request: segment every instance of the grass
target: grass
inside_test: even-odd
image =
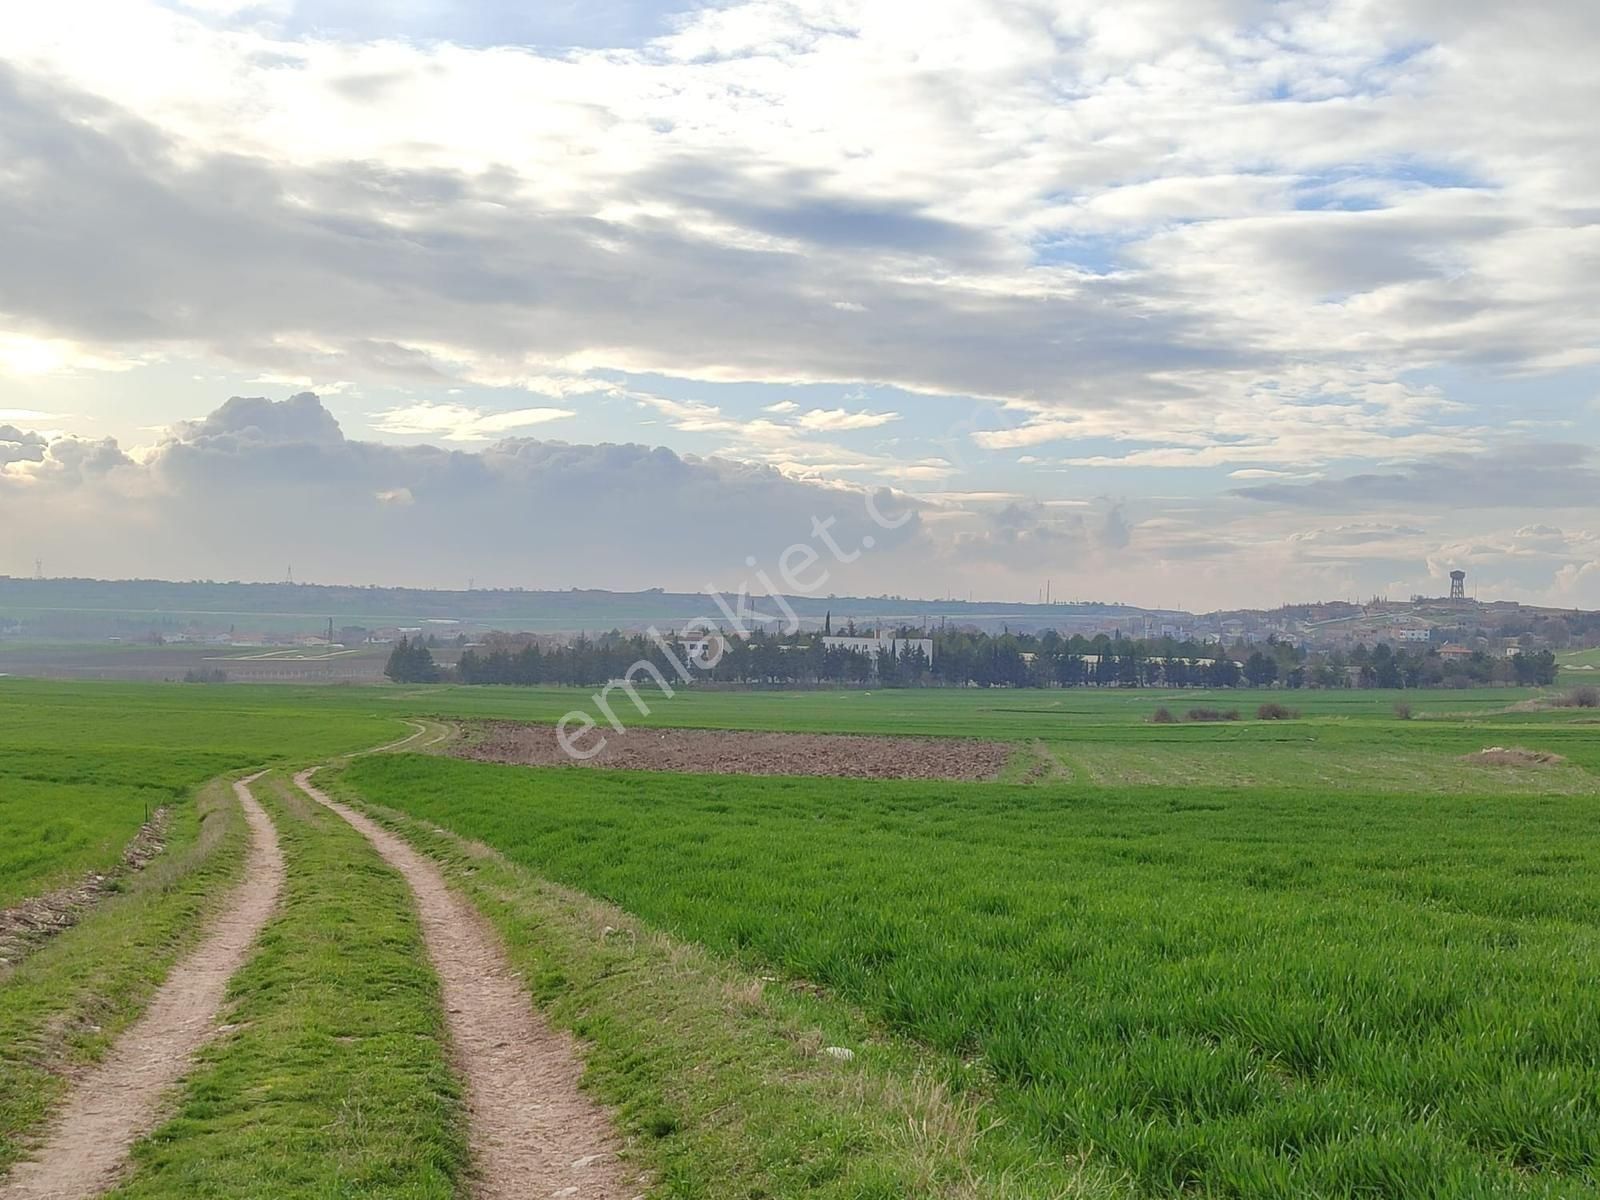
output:
[[[1501,688],[1415,691],[1175,691],[1136,689],[947,689],[770,691],[679,690],[671,699],[645,697],[652,711],[641,718],[622,694],[613,694],[614,705],[626,724],[648,726],[968,736],[1017,739],[1092,736],[1096,730],[1143,725],[1155,709],[1164,704],[1179,713],[1198,705],[1238,709],[1268,699],[1286,700],[1308,717],[1392,723],[1394,703],[1404,698],[1428,716],[1455,718],[1502,709],[1539,695],[1534,689]],[[482,717],[551,722],[577,707],[593,712],[592,689],[435,686],[375,690],[372,694],[415,712],[448,717]]]
[[[1051,1159],[995,1118],[971,1063],[886,1034],[859,1010],[809,986],[790,987],[694,944],[670,938],[610,904],[550,882],[492,850],[381,805],[363,804],[368,813],[430,855],[491,920],[505,940],[509,956],[549,1019],[584,1039],[585,1086],[614,1108],[635,1157],[658,1181],[650,1196],[720,1200],[801,1196],[822,1200],[897,1200],[909,1196],[961,1200],[1057,1200],[1093,1189],[1096,1196],[1119,1195],[1103,1171]],[[362,802],[340,775],[325,774],[320,781],[347,801]],[[849,1062],[828,1055],[830,1046],[851,1050]]]
[[[971,736],[1026,742],[1081,781],[1104,785],[1271,786],[1447,793],[1487,789],[1527,793],[1592,791],[1599,787],[1600,741],[1579,710],[1541,710],[1528,704],[1538,693],[1513,688],[1456,692],[1297,692],[1291,697],[1300,717],[1292,722],[1252,719],[1259,698],[1284,692],[1174,693],[1119,690],[688,693],[654,703],[642,721],[619,695],[619,713],[626,725]],[[553,721],[586,697],[573,689],[443,688],[407,691],[406,701],[423,711],[454,717]],[[1571,768],[1536,775],[1463,763],[1459,758],[1489,746],[1529,741],[1572,761]],[[1181,720],[1190,709],[1246,712],[1246,719],[1223,722]],[[1402,722],[1394,713],[1396,695],[1413,702],[1417,719]],[[1170,725],[1150,720],[1164,706],[1179,720]]]
[[[689,693],[654,704],[648,725],[988,736],[1019,743],[1013,786],[756,779],[505,768],[407,754],[355,761],[335,786],[405,811],[372,810],[433,854],[497,924],[539,1003],[589,1042],[587,1084],[614,1107],[665,1198],[1173,1196],[1589,1196],[1600,1187],[1600,836],[1592,830],[1600,744],[1586,712],[1538,709],[1528,691],[1295,693],[1298,721],[1250,720],[1263,693],[1051,692]],[[200,782],[262,765],[310,762],[403,736],[401,717],[556,719],[588,694],[554,689],[208,687],[0,682],[0,827],[12,820],[0,876],[17,896],[115,856],[150,802],[172,806],[171,845],[158,862],[0,981],[0,1168],[16,1156],[63,1087],[62,1071],[95,1057],[131,1019],[225,894],[241,860],[242,824],[226,790]],[[403,887],[344,824],[275,787],[263,789],[290,854],[290,900],[233,986],[232,1030],[184,1086],[177,1116],[141,1147],[124,1195],[446,1196],[464,1190],[458,1102],[442,1057],[437,997]],[[1494,744],[1562,754],[1558,767],[1480,767],[1460,758]],[[1152,725],[1159,705],[1240,707],[1238,723]]]
[[[274,820],[287,861],[285,899],[246,967],[232,980],[226,1020],[234,1029],[204,1051],[199,1068],[185,1081],[176,1116],[136,1148],[134,1174],[112,1194],[122,1200],[151,1197],[378,1196],[425,1200],[449,1200],[464,1188],[466,1159],[460,1098],[447,1059],[439,992],[406,885],[344,821],[292,792],[280,775],[253,787]]]
[[[176,806],[165,853],[75,926],[48,942],[0,980],[0,1170],[17,1160],[66,1086],[67,1072],[100,1057],[118,1033],[136,1018],[178,957],[199,941],[206,919],[220,907],[243,866],[246,837],[245,824],[226,784],[220,782],[203,790],[194,802]]]
[[[0,909],[114,864],[150,811],[167,803],[171,795],[159,789],[47,783],[24,780],[7,780],[0,803]]]
[[[392,739],[405,731],[392,715],[375,714],[371,701],[342,696],[336,689],[212,688],[149,685],[63,684],[0,678],[0,865],[0,906],[6,906],[87,873],[111,868],[150,810],[182,803],[206,780],[274,763],[308,761]]]
[[[1304,737],[1273,742],[1217,740],[1189,741],[1155,739],[1047,744],[1046,751],[1055,755],[1077,782],[1098,786],[1139,786],[1233,788],[1312,788],[1325,793],[1354,791],[1443,795],[1490,791],[1504,795],[1593,794],[1600,792],[1600,777],[1574,763],[1536,770],[1479,765],[1461,758],[1483,748],[1528,740],[1569,750],[1578,739],[1552,738],[1517,729],[1498,736],[1488,733],[1412,745],[1404,742],[1364,751],[1337,740],[1332,746]]]
[[[1580,685],[1600,681],[1600,648],[1559,652],[1557,658],[1560,673],[1558,682],[1565,685]]]
[[[1314,1195],[1591,1196],[1600,1180],[1600,846],[1590,797],[1392,795],[1300,789],[1114,788],[898,784],[533,770],[404,755],[354,762],[344,778],[351,789],[495,848],[524,870],[610,901],[670,934],[780,976],[821,986],[894,1034],[979,1064],[997,1114],[1049,1159],[1103,1169],[1155,1197],[1201,1192],[1245,1198]]]
[[[1504,688],[1426,691],[1170,692],[1133,689],[744,692],[689,691],[649,701],[650,715],[641,718],[621,694],[612,697],[626,726],[747,729],[980,737],[1043,745],[1070,765],[1082,755],[1102,784],[1158,782],[1181,786],[1321,783],[1379,790],[1451,792],[1484,785],[1481,768],[1467,768],[1455,760],[1484,747],[1537,740],[1538,748],[1561,754],[1578,766],[1564,791],[1590,787],[1586,771],[1600,770],[1600,740],[1578,710],[1555,712],[1537,709],[1538,690]],[[594,709],[587,692],[576,690],[433,686],[376,692],[395,707],[445,718],[485,718],[553,722],[573,708]],[[1163,705],[1179,716],[1196,706],[1248,711],[1268,698],[1286,701],[1302,713],[1299,721],[1151,724],[1151,715]],[[1506,772],[1487,785],[1528,791],[1528,783]],[[1393,709],[1401,699],[1414,706],[1415,720],[1399,721]],[[1145,755],[1154,753],[1172,768],[1146,772]]]
[[[177,958],[199,940],[205,919],[222,904],[243,863],[244,825],[226,783],[205,783],[267,763],[305,761],[393,739],[405,730],[391,715],[373,711],[371,699],[303,689],[224,689],[131,685],[73,685],[0,678],[0,904],[11,904],[90,871],[111,868],[149,810],[164,804],[171,812],[166,849],[150,866],[118,883],[119,890],[14,967],[0,966],[0,1169],[18,1157],[65,1088],[66,1072],[100,1057],[114,1036],[135,1019]]]
[[[163,788],[178,797],[219,774],[292,761],[312,761],[398,736],[407,731],[371,690],[261,686],[209,687],[146,684],[64,683],[0,678],[0,722],[7,734],[0,752],[0,778]]]

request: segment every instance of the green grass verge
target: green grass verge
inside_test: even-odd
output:
[[[149,813],[171,801],[171,794],[159,789],[46,783],[14,779],[5,781],[0,799],[0,909],[80,879],[91,871],[105,872],[113,868]]]
[[[0,1170],[17,1160],[65,1089],[65,1070],[99,1059],[116,1035],[138,1016],[177,958],[200,940],[207,918],[222,905],[242,869],[248,837],[243,818],[227,783],[219,781],[202,789],[195,799],[174,805],[166,851],[147,868],[125,881],[124,890],[91,909],[77,925],[52,939],[0,980]]]
[[[996,1118],[981,1065],[888,1035],[856,1009],[806,986],[790,987],[662,933],[608,904],[549,882],[481,845],[467,843],[433,824],[367,801],[339,775],[329,773],[320,782],[429,854],[493,922],[547,1018],[585,1040],[585,1086],[616,1110],[633,1158],[657,1179],[651,1196],[704,1200],[804,1197],[820,1200],[901,1200],[909,1196],[969,1200],[1050,1200],[1078,1195],[1119,1196],[1103,1172],[1044,1154]],[[832,1046],[851,1050],[848,1062],[828,1054]]]
[[[669,933],[782,976],[823,986],[891,1029],[945,1053],[980,1061],[993,1082],[994,1110],[1048,1159],[1099,1163],[1154,1196],[1204,1192],[1250,1199],[1307,1195],[1592,1196],[1600,1179],[1600,843],[1591,796],[1407,796],[1262,789],[1109,789],[771,779],[516,768],[404,754],[353,762],[343,785],[498,849],[529,871],[614,902]]]
[[[287,883],[279,913],[266,928],[251,959],[231,983],[227,1022],[235,1027],[207,1049],[183,1088],[177,1115],[135,1148],[135,1173],[113,1195],[122,1200],[144,1198],[374,1197],[445,1200],[464,1192],[466,1157],[461,1104],[447,1057],[439,987],[427,959],[408,887],[341,818],[307,801],[275,775],[253,789],[276,823],[286,861]]]
[[[74,880],[89,871],[109,871],[150,810],[182,802],[207,780],[275,763],[308,761],[393,740],[408,731],[392,714],[374,714],[371,695],[361,699],[340,689],[204,688],[179,685],[67,684],[0,678],[0,901],[0,908]]]

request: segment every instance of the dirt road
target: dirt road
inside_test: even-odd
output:
[[[452,892],[437,867],[403,840],[356,811],[328,797],[310,782],[313,770],[296,775],[296,783],[308,796],[333,810],[369,839],[384,859],[406,879],[416,898],[427,950],[441,981],[455,1063],[465,1085],[470,1119],[469,1138],[476,1175],[474,1195],[482,1199],[572,1197],[581,1200],[624,1200],[639,1191],[616,1156],[620,1143],[606,1113],[577,1087],[582,1067],[571,1040],[550,1030],[534,1011],[527,993],[511,970],[494,929],[467,901]]]
[[[397,752],[404,750],[411,751],[425,750],[449,741],[456,733],[452,726],[441,722],[407,719],[405,723],[411,726],[414,732],[396,741],[368,750],[360,752],[349,757],[364,757],[370,755]]]
[[[132,1143],[155,1125],[164,1093],[183,1076],[195,1051],[215,1034],[228,980],[243,963],[251,946],[275,908],[284,883],[284,865],[273,824],[248,790],[259,774],[233,784],[252,834],[244,878],[198,947],[175,966],[143,1014],[117,1041],[105,1059],[75,1084],[40,1150],[30,1161],[19,1163],[0,1185],[0,1200],[87,1200],[111,1187]]]

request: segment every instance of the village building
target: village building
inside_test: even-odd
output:
[[[823,636],[822,641],[827,649],[838,649],[870,655],[875,659],[887,651],[896,657],[903,658],[920,650],[930,665],[934,660],[934,641],[930,638],[907,638],[881,634],[868,636]]]

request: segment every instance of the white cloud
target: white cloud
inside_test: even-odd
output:
[[[846,547],[873,533],[880,561],[921,539],[917,520],[890,534],[870,520],[862,489],[800,482],[772,468],[691,456],[635,444],[578,445],[513,437],[476,451],[349,440],[313,395],[298,395],[282,402],[236,397],[205,418],[178,428],[141,464],[110,443],[67,438],[50,441],[0,427],[0,562],[19,558],[36,544],[59,545],[61,568],[116,575],[255,578],[262,562],[291,556],[308,577],[440,584],[481,573],[537,586],[669,586],[698,590],[708,578],[737,583],[749,554],[771,563],[787,545],[812,537],[812,519],[835,519],[834,533]],[[337,512],[338,538],[307,537]]]
[[[463,442],[486,441],[513,432],[573,417],[574,410],[555,408],[528,408],[502,412],[491,412],[458,404],[424,402],[372,414],[373,427],[380,432],[397,435],[441,437],[448,441]]]
[[[1320,477],[1313,473],[1302,473],[1262,468],[1241,468],[1229,472],[1229,478],[1237,480],[1251,481],[1260,480],[1304,480]]]
[[[800,414],[795,420],[795,424],[806,430],[822,432],[835,432],[875,428],[899,419],[899,414],[894,412],[849,411],[844,409],[812,409]]]
[[[692,434],[720,434],[729,439],[717,448],[718,456],[758,461],[771,465],[797,478],[836,482],[874,476],[883,480],[919,480],[937,477],[931,462],[943,463],[936,473],[941,479],[954,469],[944,459],[912,461],[884,453],[865,454],[812,435],[879,427],[899,415],[814,409],[789,419],[800,407],[791,401],[779,401],[764,408],[776,418],[743,419],[728,415],[719,406],[700,401],[681,401],[645,392],[632,392],[638,406],[664,414],[676,431]]]
[[[909,19],[898,0],[738,0],[681,14],[670,35],[646,46],[569,51],[288,34],[282,6],[193,0],[200,17],[150,0],[81,0],[69,5],[14,5],[0,20],[0,398],[19,412],[106,413],[110,382],[144,390],[139,422],[195,410],[142,365],[298,386],[336,379],[364,397],[399,382],[415,400],[381,411],[374,426],[390,435],[483,443],[602,405],[624,438],[650,420],[670,440],[834,485],[873,478],[978,492],[1067,488],[1102,467],[1142,468],[1122,566],[1148,553],[1200,590],[1270,577],[1309,507],[1366,517],[1373,501],[1429,508],[1428,535],[1443,545],[1466,539],[1468,521],[1439,510],[1435,485],[1470,486],[1470,470],[1440,467],[1453,452],[1492,456],[1506,442],[1507,414],[1592,444],[1597,430],[1600,148],[1591,130],[1600,9],[1575,0],[1513,6],[1416,0],[1167,0],[926,3]],[[1540,503],[1568,501],[1589,476],[1572,467],[1538,473]],[[524,390],[531,406],[498,414],[455,393],[474,386]],[[77,441],[56,459],[28,458],[12,475],[83,477]],[[779,388],[826,382],[848,407],[807,409]],[[737,383],[741,406],[643,394]],[[1515,465],[1490,470],[1487,493],[1516,505]],[[897,437],[866,452],[837,441],[891,422]],[[855,390],[896,388],[895,413],[866,411]],[[1306,579],[1333,587],[1375,579],[1343,564]],[[1241,496],[1215,498],[1191,480],[1230,474]],[[317,454],[334,442],[315,422],[303,431]],[[1025,451],[994,469],[981,452]],[[232,426],[199,437],[248,441]]]
[[[0,425],[0,561],[26,562],[38,543],[62,546],[61,568],[86,574],[251,577],[287,553],[319,579],[442,584],[485,573],[531,586],[699,587],[709,578],[737,584],[747,554],[766,560],[809,533],[813,517],[837,516],[853,536],[874,532],[862,509],[863,486],[839,481],[851,470],[887,477],[896,464],[868,459],[797,459],[759,466],[635,445],[576,445],[511,437],[470,450],[352,441],[313,395],[281,401],[236,397],[208,416],[181,425],[143,456],[130,456],[112,441],[43,436]],[[1489,459],[1439,459],[1375,481],[1267,482],[1272,488],[1335,487],[1337,498],[1309,506],[1279,496],[1122,500],[1096,495],[1034,497],[1019,491],[951,486],[952,462],[931,456],[898,463],[905,486],[932,485],[927,496],[901,495],[919,514],[913,530],[836,578],[829,590],[1031,598],[1045,573],[1063,595],[1205,608],[1238,603],[1241,576],[1254,603],[1332,595],[1436,590],[1441,569],[1467,563],[1481,594],[1570,604],[1591,594],[1600,545],[1582,502],[1559,524],[1512,508],[1518,494],[1536,507],[1556,496],[1593,494],[1583,454],[1526,448]],[[1464,479],[1501,512],[1478,508],[1470,538],[1450,530]],[[340,512],[337,539],[307,538],[327,511]],[[1351,511],[1339,524],[1315,519],[1329,507]]]
[[[1586,5],[1553,2],[1532,13],[1401,0],[1377,14],[1358,0],[1316,6],[1158,0],[1121,8],[1072,0],[1025,8],[990,0],[926,6],[913,21],[891,0],[752,0],[686,14],[673,34],[644,49],[543,54],[520,48],[288,39],[266,22],[216,28],[146,0],[90,0],[8,13],[6,43],[24,106],[80,117],[76,136],[29,113],[46,143],[111,129],[164,199],[144,212],[168,223],[128,229],[124,212],[83,255],[100,266],[37,288],[26,254],[12,271],[37,323],[92,340],[169,345],[177,334],[248,360],[313,330],[328,355],[370,370],[393,347],[436,341],[477,377],[537,375],[540,363],[661,371],[708,379],[891,381],[914,390],[1028,401],[1042,414],[1117,408],[1129,426],[1157,429],[1141,399],[1211,393],[1222,380],[1257,386],[1299,361],[1362,366],[1379,379],[1442,364],[1569,370],[1600,357],[1582,316],[1596,304],[1595,227],[1574,200],[1600,187],[1600,155],[1589,149],[1584,66],[1599,37]],[[254,234],[275,287],[215,296],[183,275],[218,265],[176,253],[194,228],[236,244]],[[249,165],[259,198],[223,219],[189,194]],[[57,194],[88,193],[66,164],[14,153],[22,181]],[[164,283],[183,282],[184,318],[131,284],[147,253]],[[124,329],[91,302],[108,289],[125,294]],[[483,114],[538,110],[537,137]],[[45,73],[99,99],[36,92]],[[1035,445],[1044,425],[993,444]],[[337,208],[341,224],[307,220]],[[72,36],[91,20],[101,37]]]
[[[905,483],[914,483],[946,480],[954,473],[955,467],[949,460],[936,457],[927,458],[882,468],[882,473]]]

